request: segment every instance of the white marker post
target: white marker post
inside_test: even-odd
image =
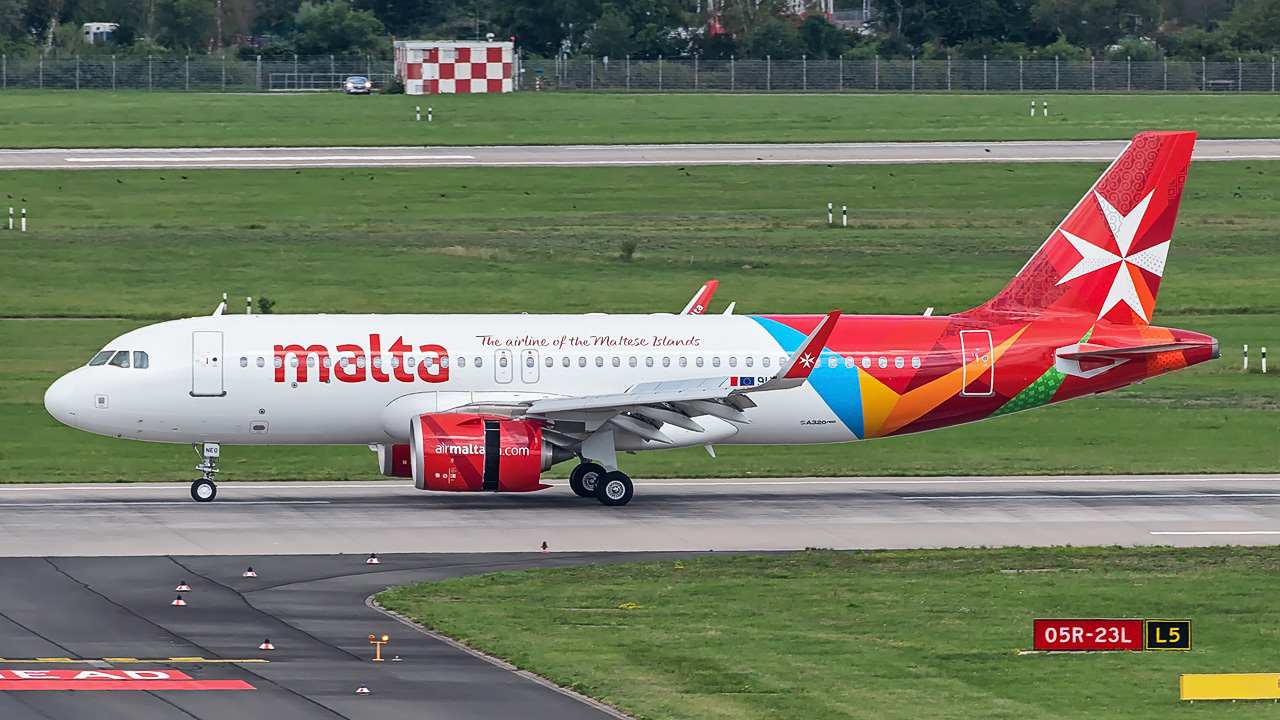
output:
[[[1266,356],[1266,349],[1264,345],[1261,349],[1261,370],[1264,375],[1267,371]]]
[[[1036,104],[1034,100],[1032,100],[1031,103],[1030,116],[1034,118],[1035,116],[1035,110]]]
[[[842,226],[847,228],[847,206],[842,206]]]
[[[1047,101],[1043,101],[1042,104],[1043,117],[1047,117],[1048,113],[1047,112]]]
[[[828,222],[829,226],[833,225],[833,203],[829,202],[828,205]]]
[[[430,106],[428,109],[428,122],[432,122],[433,116],[433,110]]]
[[[1243,347],[1243,365],[1242,369],[1247,372],[1248,368],[1248,346],[1246,343]]]
[[[246,297],[246,315],[252,315],[252,297]]]
[[[10,206],[9,210],[8,225],[8,230],[14,230],[14,208]]]
[[[415,121],[421,121],[421,110],[420,106],[415,106]]]
[[[25,207],[21,210],[21,231],[26,233],[27,227],[27,213]]]

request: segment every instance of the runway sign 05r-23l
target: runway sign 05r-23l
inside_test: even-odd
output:
[[[1191,624],[1189,620],[1090,619],[1037,619],[1034,623],[1034,650],[1072,651],[1127,650],[1133,651],[1167,649],[1172,650],[1191,650]]]

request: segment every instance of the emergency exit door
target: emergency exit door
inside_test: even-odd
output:
[[[225,395],[223,376],[223,333],[219,331],[194,331],[192,335],[193,358],[191,396],[219,397]]]
[[[989,397],[994,395],[994,356],[990,331],[984,330],[960,331],[963,359],[962,363],[964,387],[960,395],[974,397]]]

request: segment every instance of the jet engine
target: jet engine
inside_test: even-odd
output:
[[[411,462],[410,446],[406,444],[400,444],[388,445],[380,444],[376,446],[378,455],[380,471],[385,477],[399,477],[408,478],[413,476]]]
[[[550,487],[540,482],[540,474],[556,463],[573,458],[573,453],[543,440],[543,423],[531,420],[516,420],[470,414],[430,413],[417,416],[411,422],[409,452],[415,487],[424,490],[456,491],[527,492]]]

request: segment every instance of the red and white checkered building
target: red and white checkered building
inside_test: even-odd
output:
[[[395,41],[394,45],[395,73],[404,84],[406,94],[495,93],[513,92],[514,86],[514,44],[507,42]]]

